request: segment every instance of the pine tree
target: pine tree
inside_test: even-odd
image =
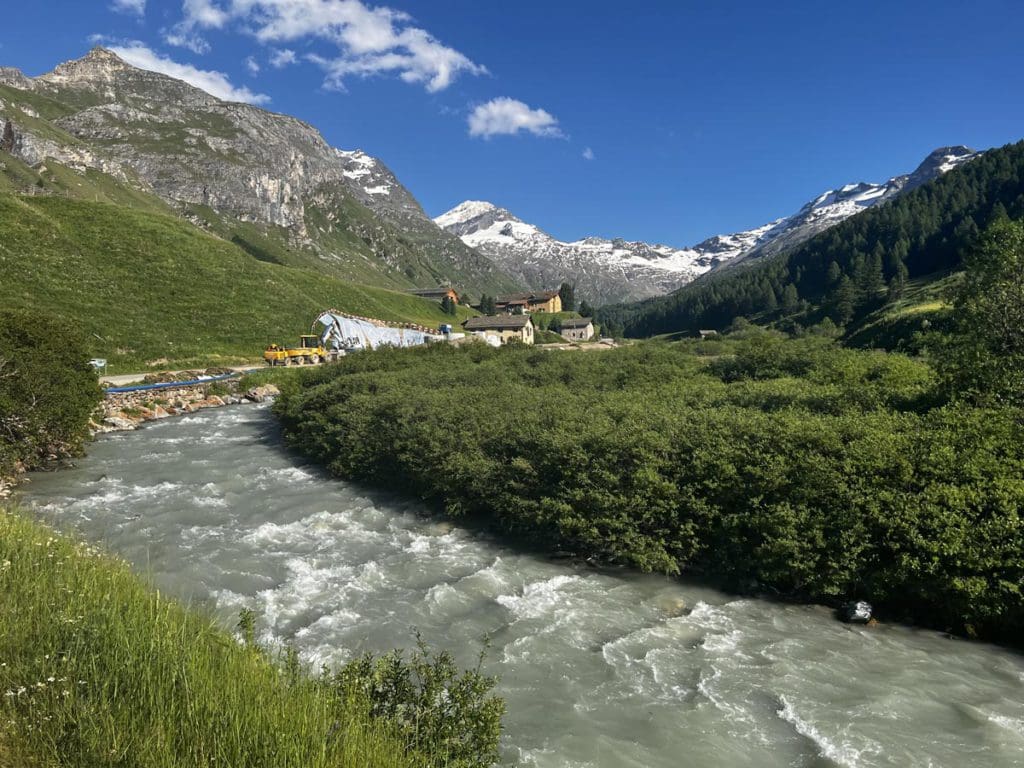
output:
[[[573,311],[575,308],[575,290],[573,285],[567,282],[563,282],[560,287],[559,294],[563,311]]]
[[[895,301],[903,297],[909,273],[905,265],[901,262],[899,262],[894,275],[889,283],[888,290],[888,301]]]
[[[856,285],[850,278],[843,276],[840,280],[835,293],[833,319],[839,325],[846,325],[852,320],[857,306],[858,292]]]
[[[483,294],[481,298],[480,307],[481,313],[485,315],[494,315],[496,312],[496,303],[494,297],[486,294]]]
[[[827,285],[832,286],[837,285],[843,276],[843,272],[836,261],[832,261],[829,265],[827,272]]]
[[[579,313],[584,317],[590,318],[594,316],[594,310],[589,304],[586,300],[581,300],[579,308]]]
[[[799,295],[795,284],[791,283],[785,286],[782,296],[782,308],[788,313],[795,311],[799,305]]]

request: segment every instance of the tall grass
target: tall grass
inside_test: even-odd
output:
[[[276,665],[257,649],[238,643],[210,620],[149,588],[121,561],[59,535],[12,509],[0,513],[0,766],[132,766],[160,768],[209,766],[334,767],[416,766],[429,764],[406,747],[405,741],[386,720],[370,718],[368,710],[333,686],[304,674],[292,665]]]

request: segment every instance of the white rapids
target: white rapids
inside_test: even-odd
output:
[[[237,407],[154,423],[136,432],[105,436],[75,468],[34,476],[24,495],[43,517],[113,550],[182,599],[208,604],[230,626],[243,606],[259,612],[265,642],[291,641],[311,667],[340,664],[357,653],[412,646],[415,627],[430,644],[452,650],[462,665],[473,664],[485,635],[492,640],[486,668],[501,677],[499,692],[508,701],[503,753],[506,764],[548,768],[676,768],[680,766],[1004,767],[1024,765],[1024,658],[1009,650],[899,626],[853,627],[836,622],[826,609],[730,596],[699,585],[621,571],[603,571],[516,551],[431,516],[417,503],[336,481],[284,451],[266,408]]]

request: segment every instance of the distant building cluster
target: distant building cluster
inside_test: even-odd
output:
[[[516,341],[530,345],[535,344],[536,327],[530,316],[534,314],[557,314],[563,311],[561,294],[557,289],[509,294],[492,298],[487,297],[472,307],[487,314],[469,319],[461,324],[467,335],[481,338],[497,346]],[[551,324],[565,340],[572,342],[584,342],[595,338],[595,329],[592,318],[570,318],[559,321],[555,318]],[[445,304],[460,302],[460,294],[450,286],[441,286],[436,288],[409,290],[411,295]]]

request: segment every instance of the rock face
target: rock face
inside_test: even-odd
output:
[[[410,193],[380,161],[360,151],[345,151],[331,147],[315,128],[297,119],[240,103],[225,102],[182,81],[131,66],[110,51],[98,47],[81,59],[61,64],[51,73],[30,79],[13,69],[0,70],[0,82],[46,99],[48,114],[27,120],[18,156],[33,165],[51,158],[76,168],[95,168],[153,192],[198,223],[229,230],[244,222],[285,230],[291,246],[305,249],[344,276],[351,262],[380,273],[380,285],[431,287],[448,280],[465,289],[510,289],[518,285],[485,258],[433,224]],[[5,111],[17,121],[32,105],[12,98]]]
[[[558,285],[565,280],[576,284],[578,296],[596,305],[637,300],[671,292],[705,273],[769,256],[788,250],[864,209],[890,199],[960,165],[979,154],[965,147],[945,147],[932,152],[913,173],[894,177],[883,184],[853,183],[821,194],[792,215],[746,231],[713,237],[686,248],[592,237],[572,242],[561,241],[503,209],[483,201],[467,201],[435,219],[436,224],[461,238],[463,242],[493,259],[502,269],[535,290]]]

